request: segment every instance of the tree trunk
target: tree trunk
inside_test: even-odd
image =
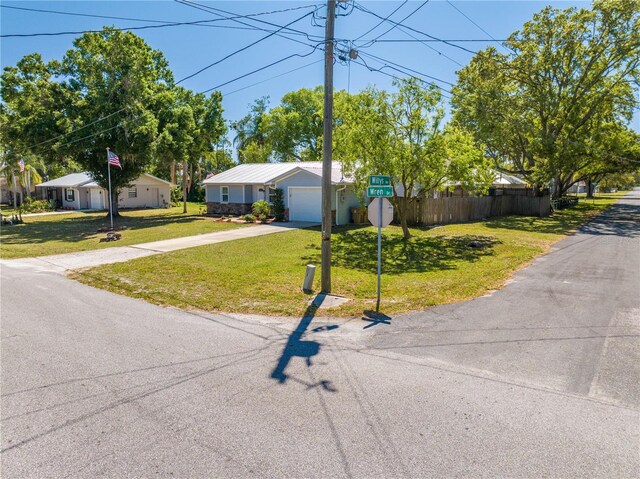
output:
[[[187,160],[183,161],[182,170],[182,174],[183,196],[183,213],[187,213],[187,177],[188,173],[187,168],[188,170]]]
[[[174,159],[171,163],[170,172],[170,182],[174,185],[176,185],[176,163]]]
[[[563,183],[561,179],[562,178],[556,178],[554,182],[553,197],[556,198],[560,198],[564,192],[563,189]]]
[[[113,218],[119,217],[120,216],[119,212],[118,205],[119,190],[116,190],[112,189],[111,201],[113,213]],[[107,213],[107,218],[109,218],[110,217],[109,210]],[[109,208],[109,204],[107,204],[107,208]],[[107,195],[108,197],[108,192]]]
[[[403,239],[406,241],[411,238],[411,234],[408,228],[407,219],[408,199],[404,198],[400,205],[399,212],[400,220],[403,233]]]
[[[590,179],[586,181],[587,185],[587,190],[586,192],[587,198],[593,198],[593,183],[591,179]]]

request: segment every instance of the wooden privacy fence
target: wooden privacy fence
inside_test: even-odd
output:
[[[484,218],[513,214],[529,216],[545,216],[550,214],[551,209],[549,196],[500,195],[501,196],[461,197],[427,198],[411,201],[408,206],[407,217],[408,223],[412,225],[422,225],[445,224],[474,221]],[[399,223],[398,208],[394,212],[394,222]],[[398,203],[404,202],[404,198],[397,198]]]

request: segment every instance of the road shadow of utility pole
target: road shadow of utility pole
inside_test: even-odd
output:
[[[311,357],[319,355],[321,344],[316,341],[302,340],[326,295],[318,295],[314,301],[309,305],[296,328],[289,336],[276,366],[272,372],[270,377],[283,384],[289,379],[307,386],[309,389],[319,387],[330,392],[335,392],[337,391],[328,380],[321,380],[313,384],[286,374],[285,371],[293,357],[297,357],[304,358],[307,367],[312,366]],[[337,324],[314,328],[311,332],[329,331],[338,328]]]
[[[391,325],[392,318],[382,313],[369,310],[363,312],[365,317],[362,317],[361,320],[370,322],[370,324],[365,325],[362,329],[367,329],[375,326],[381,324]]]

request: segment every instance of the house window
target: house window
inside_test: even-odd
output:
[[[75,191],[72,189],[65,189],[65,200],[68,202],[73,202],[75,199]]]
[[[128,197],[131,198],[137,198],[137,188],[133,187],[135,188],[129,188],[128,193]]]
[[[229,201],[229,187],[227,186],[221,186],[221,202],[224,203],[228,203]]]
[[[268,192],[269,192],[268,197],[268,201],[271,205],[272,204],[276,194],[276,188],[269,187]]]

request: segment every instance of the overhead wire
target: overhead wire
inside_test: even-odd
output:
[[[487,31],[461,10],[449,0],[446,0],[447,3],[464,17],[471,23],[488,36],[492,40],[497,43],[505,49],[509,48],[504,45],[504,40],[497,40]]]
[[[31,146],[27,149],[31,149],[75,133],[106,119],[114,115],[126,110],[126,107],[96,120],[88,124],[69,132]],[[235,51],[214,63],[192,74],[177,81],[176,85],[200,73],[210,67],[221,62],[242,51],[277,33],[276,31],[247,46]],[[255,73],[275,65],[295,56],[308,56],[304,55],[295,54],[256,70],[253,72]],[[224,85],[245,77],[252,73],[248,73],[223,84]],[[312,11],[306,14],[290,23],[290,25],[313,13]],[[284,37],[305,45],[310,46],[306,43],[295,40],[288,37]],[[205,93],[217,88],[215,87],[200,93]],[[280,30],[287,28],[288,25],[280,26]],[[238,15],[238,17],[247,17],[247,15]],[[311,53],[318,47],[316,45]]]
[[[215,90],[230,83],[231,83],[268,68],[294,57],[306,57],[314,53],[317,50],[318,46],[317,44],[311,51],[306,54],[302,54],[298,53],[289,55],[269,64],[247,73],[239,76],[233,79],[220,84],[200,92],[201,93],[207,93],[213,90]]]
[[[402,78],[384,71],[383,69],[387,67],[414,79],[426,84],[433,85],[441,91],[450,94],[452,92],[436,84],[431,81],[427,81],[415,75],[409,74],[405,71],[399,69],[386,64],[381,68],[375,68],[367,64],[367,62],[361,57],[358,58],[362,61],[352,60],[357,64],[366,68],[370,71],[378,72],[398,80],[402,80]],[[449,95],[442,94],[443,98],[451,99]]]
[[[414,73],[427,78],[446,84],[450,86],[455,86],[455,84],[446,80],[441,79],[434,76],[423,73],[400,64],[394,62],[380,57],[367,52],[359,52],[360,55],[362,55],[373,58],[373,59],[385,64],[395,65],[395,66]]]
[[[258,27],[255,25],[239,20],[232,16],[238,16],[235,13],[209,6],[200,4],[190,0],[173,0],[177,3],[204,11],[244,25],[259,29],[263,29],[265,27]],[[313,42],[319,39],[324,40],[324,36],[310,35],[306,32],[288,27],[283,31],[278,33],[279,36],[302,43],[304,42],[287,37],[283,34],[289,34],[293,33],[305,36],[308,40]],[[256,18],[247,18],[247,20],[278,28],[282,27],[282,25]],[[222,14],[232,15],[231,18]]]
[[[376,25],[365,32],[358,37],[353,40],[354,42],[359,40],[366,35],[371,32],[378,28],[381,25],[389,18],[399,10],[407,3],[408,3],[408,0],[406,0],[396,8],[384,19],[379,21]]]
[[[421,9],[428,4],[430,0],[426,0],[410,13],[403,18],[398,22],[393,22],[392,27],[376,37],[374,40],[379,39],[399,26],[401,26],[403,22],[407,20]],[[383,19],[379,22],[382,23],[390,21],[389,16]]]
[[[272,80],[289,74],[303,69],[316,64],[323,62],[325,60],[321,59],[315,61],[287,71],[260,81],[246,86],[229,92],[223,93],[223,97],[228,97],[228,96],[247,89]]]
[[[464,51],[475,55],[478,52],[471,50],[464,47],[439,38],[409,26],[401,24],[390,19],[387,19],[386,22],[393,24],[397,24],[397,26],[411,31],[435,40],[437,40],[450,46]],[[364,12],[372,15],[380,19],[385,18],[356,2],[354,4],[356,8]]]
[[[75,12],[71,12],[52,10],[22,7],[7,5],[0,5],[0,8],[3,8],[33,12],[85,17],[94,18],[111,19],[129,21],[133,21],[155,23],[171,23],[164,20],[148,19],[125,17],[105,15],[91,14]],[[303,9],[317,6],[314,3],[301,6],[293,7],[277,10],[241,15],[238,17],[246,18],[258,16],[268,15]],[[209,21],[223,21],[220,19],[215,19]]]
[[[377,41],[379,41],[382,36],[391,31],[397,27],[401,26],[400,30],[406,35],[410,37],[415,41],[422,43],[428,48],[436,53],[459,66],[462,66],[462,64],[453,58],[430,45],[404,29],[405,25],[401,23],[427,4],[430,1],[428,0],[423,2],[420,6],[409,15],[403,19],[399,22],[392,22],[393,26],[388,30],[381,35],[371,40],[369,40],[364,44],[358,47],[360,49],[367,48],[372,45]],[[438,41],[442,41],[441,39],[437,39]],[[389,21],[386,19],[382,21]]]
[[[257,44],[262,42],[275,35],[279,32],[293,24],[313,14],[315,12],[308,12],[303,15],[293,20],[287,24],[281,27],[277,30],[237,50],[214,62],[183,78],[176,82],[176,84],[179,84],[186,80],[196,76],[201,73],[233,56],[246,50]]]

